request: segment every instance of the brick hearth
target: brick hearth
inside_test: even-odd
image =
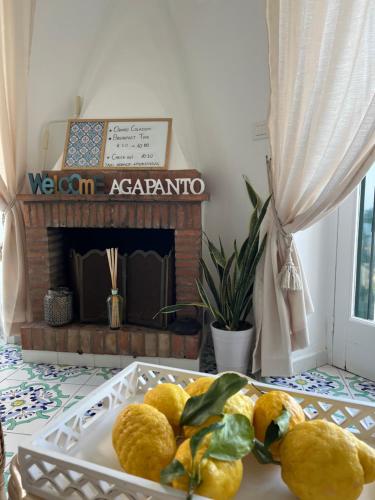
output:
[[[111,331],[104,325],[98,325],[74,323],[61,327],[49,327],[42,321],[28,324],[21,328],[22,349],[29,350],[67,352],[82,354],[103,354],[110,355],[119,354],[127,356],[158,357],[166,358],[170,357],[179,358],[196,359],[199,348],[199,335],[181,336],[166,330],[159,330],[131,325],[125,325],[121,330]]]
[[[117,196],[104,195],[19,195],[22,206],[26,230],[27,256],[31,305],[34,323],[26,324],[21,331],[22,348],[26,350],[38,350],[102,354],[123,354],[135,356],[190,358],[197,358],[200,344],[200,332],[195,336],[183,337],[170,332],[124,325],[121,330],[114,332],[102,325],[71,324],[64,327],[52,328],[43,323],[43,299],[47,289],[63,284],[63,275],[61,265],[61,234],[52,228],[152,228],[173,229],[175,236],[175,258],[176,302],[199,301],[195,281],[200,275],[199,261],[201,254],[201,202],[208,199],[208,194],[199,195]],[[180,171],[150,172],[104,172],[105,184],[109,185],[113,178],[169,178],[184,177],[193,178],[201,175],[196,170]],[[55,172],[59,176],[66,172]]]

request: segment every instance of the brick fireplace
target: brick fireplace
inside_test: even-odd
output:
[[[64,285],[63,247],[62,243],[64,231],[68,228],[161,229],[174,230],[175,296],[177,302],[199,301],[195,281],[199,276],[199,260],[201,256],[201,203],[208,199],[208,194],[204,193],[199,195],[121,195],[111,196],[107,194],[87,195],[18,195],[22,207],[26,230],[29,283],[33,322],[23,325],[21,329],[21,340],[24,357],[33,361],[68,362],[74,358],[68,354],[73,354],[77,360],[81,357],[85,364],[103,365],[104,355],[107,361],[112,356],[113,366],[121,366],[120,358],[143,357],[158,359],[171,358],[183,358],[194,360],[198,358],[202,332],[189,336],[177,335],[171,331],[125,324],[120,330],[110,330],[105,324],[81,323],[77,321],[62,327],[50,327],[43,322],[43,298],[49,288]],[[108,189],[114,178],[138,178],[142,180],[149,178],[167,179],[200,177],[196,170],[180,170],[157,172],[104,172],[104,183]],[[56,176],[67,175],[63,172],[56,172]],[[183,311],[185,316],[195,312]]]

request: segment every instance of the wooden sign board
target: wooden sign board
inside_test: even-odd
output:
[[[168,168],[172,118],[149,118],[145,119],[77,119],[69,120],[63,160],[63,169],[99,169],[103,170],[118,169],[142,169],[159,170]]]

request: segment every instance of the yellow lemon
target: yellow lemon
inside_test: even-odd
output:
[[[375,451],[348,431],[333,423],[322,420],[315,420],[298,424],[294,429],[287,433],[280,446],[280,458],[282,466],[282,478],[293,493],[301,500],[355,500],[360,496],[364,483],[375,481]]]
[[[175,431],[178,432],[180,418],[186,402],[189,398],[189,395],[178,385],[170,383],[163,383],[165,384],[160,384],[147,392],[144,398],[144,403],[148,404],[154,407],[164,414]]]
[[[176,444],[173,430],[165,416],[155,408],[146,404],[131,404],[121,411],[116,420],[112,430],[112,442],[122,468],[128,473],[158,482],[160,481],[160,471],[172,461],[176,450]]]
[[[375,481],[375,450],[359,439],[355,438],[357,447],[358,455],[360,461],[363,468],[364,474],[364,481],[366,484],[371,483]]]
[[[239,392],[228,398],[223,410],[227,414],[240,414],[245,415],[252,423],[254,405],[252,400],[248,397],[240,392]],[[197,396],[206,392],[215,380],[213,377],[202,377],[186,386],[185,391],[191,396]],[[211,417],[202,424],[198,426],[184,426],[184,433],[185,437],[190,437],[202,428],[210,425],[220,420],[220,417]]]
[[[230,462],[221,461],[210,458],[204,458],[200,464],[200,471],[201,483],[194,493],[216,500],[228,500],[233,499],[240,487],[243,474],[242,460],[238,460]],[[191,472],[192,466],[192,460],[190,448],[190,439],[186,439],[178,448],[175,458],[180,461],[188,472]],[[184,475],[173,481],[172,486],[180,490],[188,491],[188,477]],[[195,460],[198,464],[209,444],[209,438],[205,438],[197,452]]]
[[[263,442],[265,437],[266,431],[270,423],[280,415],[283,409],[283,407],[290,412],[291,416],[289,423],[289,431],[299,423],[305,421],[305,415],[301,407],[292,396],[282,391],[278,391],[274,390],[266,393],[259,397],[255,403],[254,410],[253,422],[256,438]],[[275,457],[278,457],[279,453],[280,441],[271,444],[270,450]]]
[[[197,396],[202,394],[206,392],[215,380],[215,378],[213,377],[200,377],[186,386],[185,391],[191,396]]]

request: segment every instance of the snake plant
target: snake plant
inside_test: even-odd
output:
[[[239,248],[235,239],[232,250],[227,256],[220,238],[218,247],[205,235],[205,239],[212,266],[213,274],[204,260],[200,258],[200,263],[205,281],[205,286],[200,279],[196,281],[197,287],[201,302],[185,303],[179,303],[162,308],[160,312],[167,314],[173,313],[185,307],[197,307],[206,309],[210,312],[217,328],[230,331],[236,331],[248,328],[247,319],[252,307],[252,297],[256,268],[264,250],[267,234],[260,240],[260,227],[266,213],[270,198],[263,204],[247,178],[244,176],[248,196],[253,207],[253,211],[250,219],[248,235]]]

